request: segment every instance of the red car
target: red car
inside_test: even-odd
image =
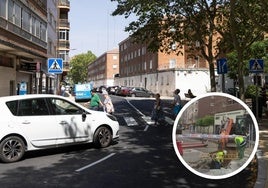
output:
[[[130,92],[132,89],[133,88],[129,87],[122,86],[121,88],[120,86],[116,92],[116,95],[123,96],[131,96],[130,93]]]

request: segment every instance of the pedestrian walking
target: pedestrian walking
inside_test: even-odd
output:
[[[174,118],[176,118],[182,107],[182,103],[181,98],[179,94],[180,93],[180,89],[176,89],[174,92],[174,96],[172,104],[173,108],[173,110],[172,108],[173,112]]]
[[[103,106],[103,104],[100,99],[99,95],[94,91],[96,90],[91,90],[91,98],[89,106],[89,109],[98,111],[100,110],[100,106]]]
[[[111,114],[115,113],[114,112],[114,106],[110,97],[108,94],[108,92],[104,90],[102,93],[103,93],[105,100],[104,98],[103,107],[105,112]]]
[[[152,112],[151,119],[155,121],[155,125],[160,125],[160,124],[164,119],[164,115],[161,102],[160,95],[158,92],[155,96],[155,101],[154,106]]]
[[[61,88],[61,96],[65,96],[65,88],[64,84],[62,84],[60,90]]]

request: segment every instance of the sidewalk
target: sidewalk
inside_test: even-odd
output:
[[[259,144],[257,152],[258,164],[258,175],[257,180],[255,184],[254,188],[268,188],[268,118],[266,117],[265,117],[258,123],[259,127]]]

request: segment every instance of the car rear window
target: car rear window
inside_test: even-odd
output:
[[[12,101],[6,102],[6,104],[8,108],[13,115],[16,115],[17,113],[17,111],[18,107],[17,109],[18,104],[17,106],[18,102],[16,99],[16,101]]]

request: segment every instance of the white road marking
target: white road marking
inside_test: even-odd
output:
[[[113,156],[114,154],[115,156],[115,153],[111,153],[111,154],[103,158],[88,165],[83,167],[76,170],[74,171],[79,172],[80,172],[97,164]]]
[[[127,126],[134,126],[138,125],[138,124],[134,118],[133,117],[125,116],[127,117],[123,117],[125,121],[127,124]]]
[[[165,117],[165,121],[169,123],[168,124],[174,125],[172,124],[174,124],[174,120],[168,117]]]
[[[152,121],[150,116],[142,116],[142,118],[146,123],[150,125],[155,123],[153,120]]]
[[[146,132],[148,130],[149,126],[150,125],[146,125],[146,128],[145,126],[144,132]]]
[[[126,100],[130,106],[134,108],[140,115],[144,116],[144,114],[140,111],[133,105],[127,100]]]

